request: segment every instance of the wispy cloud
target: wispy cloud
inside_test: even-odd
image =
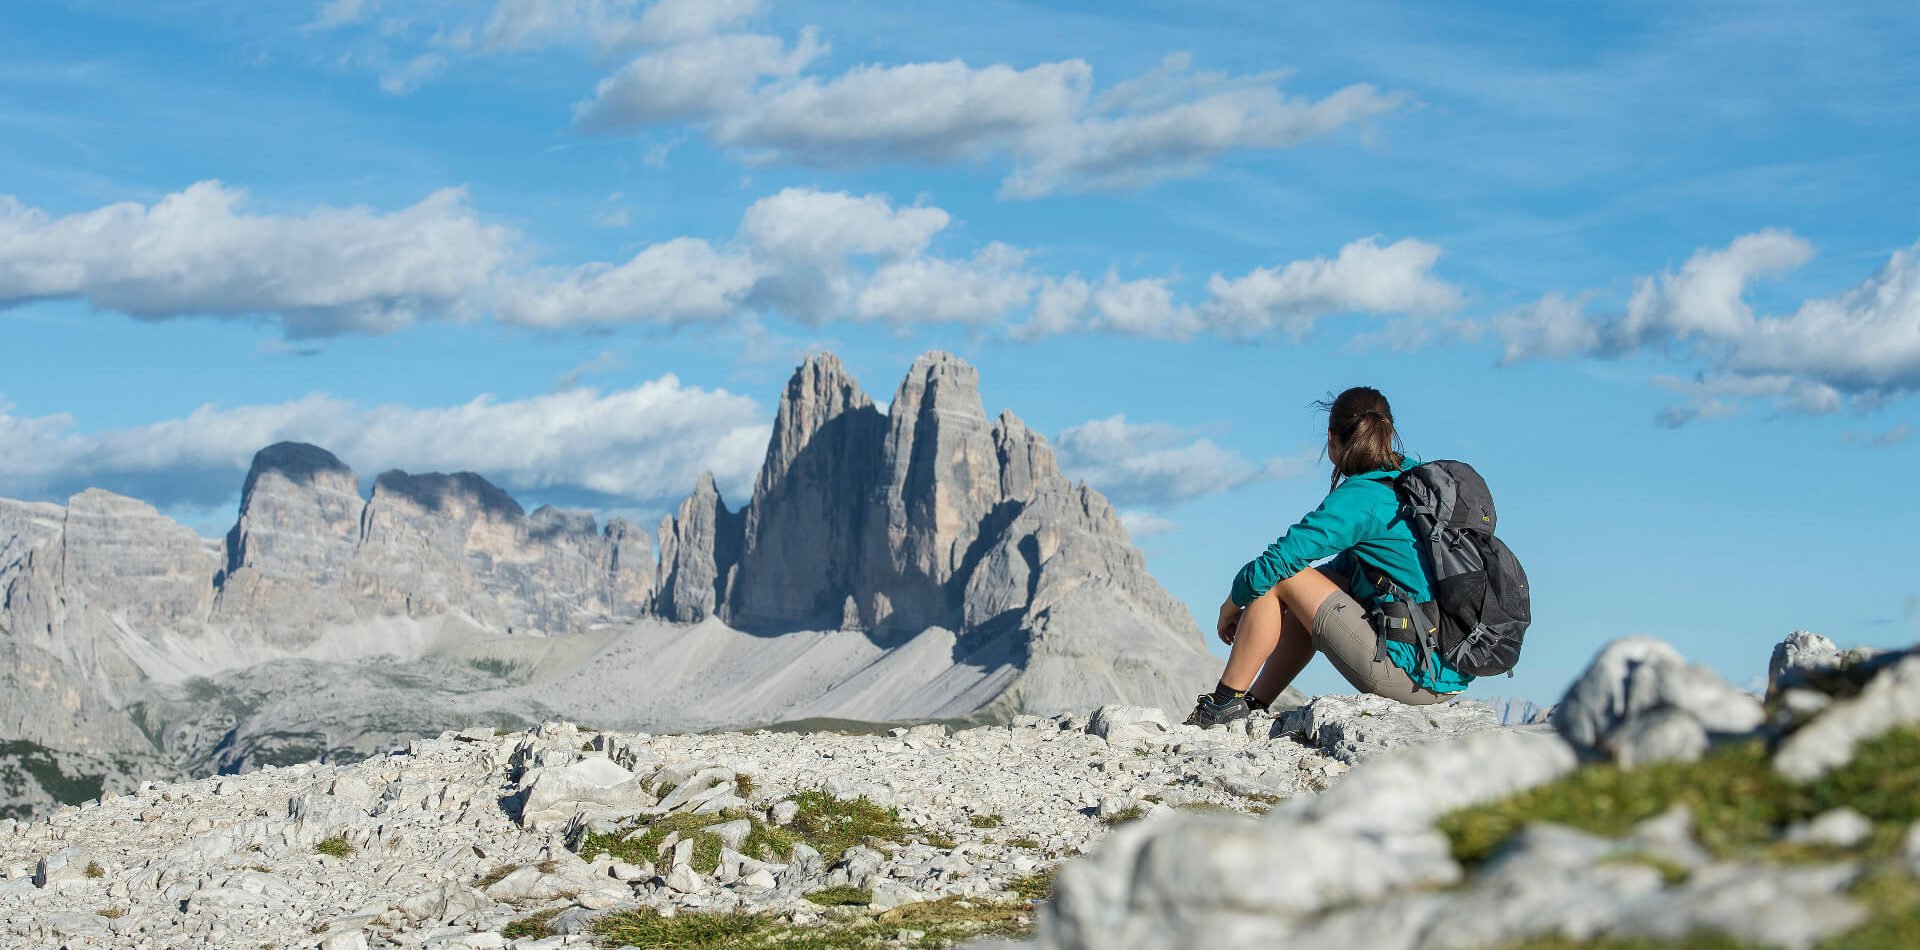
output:
[[[1357,82],[1320,97],[1288,95],[1282,70],[1239,75],[1194,69],[1189,53],[1171,53],[1159,67],[1096,92],[1092,65],[1079,57],[1021,67],[954,60],[862,64],[842,71],[814,70],[829,52],[826,40],[811,26],[787,37],[749,29],[764,8],[757,0],[499,0],[490,7],[438,8],[367,25],[361,37],[388,93],[405,95],[447,68],[453,58],[572,46],[629,58],[574,107],[576,125],[586,132],[618,134],[662,125],[692,131],[754,163],[777,161],[836,168],[883,163],[990,164],[1005,168],[1001,195],[1023,200],[1061,192],[1126,190],[1200,173],[1231,152],[1283,150],[1401,110],[1413,100]],[[332,0],[315,21],[330,28],[352,27],[370,19],[355,0]]]

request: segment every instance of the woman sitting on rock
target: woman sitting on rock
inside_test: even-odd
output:
[[[1252,709],[1263,709],[1291,684],[1317,650],[1358,690],[1412,704],[1430,704],[1466,688],[1472,678],[1431,655],[1423,665],[1415,644],[1380,638],[1369,616],[1408,616],[1403,604],[1430,602],[1429,583],[1412,531],[1401,516],[1393,479],[1415,463],[1401,453],[1388,400],[1376,389],[1357,386],[1340,394],[1330,405],[1326,452],[1333,465],[1332,488],[1322,503],[1237,573],[1218,619],[1218,636],[1232,648],[1226,668],[1214,692],[1200,696],[1187,724],[1209,726],[1247,717]],[[1332,560],[1315,568],[1309,564],[1331,556]]]

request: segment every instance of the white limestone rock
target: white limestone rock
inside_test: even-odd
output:
[[[1724,682],[1708,668],[1689,663],[1667,643],[1646,637],[1630,637],[1614,641],[1603,648],[1554,709],[1551,722],[1556,730],[1580,751],[1619,759],[1621,740],[1630,738],[1641,744],[1628,755],[1644,762],[1645,756],[1669,751],[1684,754],[1697,744],[1680,734],[1685,728],[1670,724],[1653,731],[1647,727],[1625,728],[1637,718],[1665,708],[1693,719],[1708,737],[1747,734],[1760,726],[1765,714],[1758,699]]]
[[[1346,763],[1357,763],[1390,749],[1441,739],[1451,738],[1499,727],[1491,707],[1475,701],[1461,700],[1422,706],[1407,705],[1387,698],[1363,694],[1356,696],[1333,695],[1317,697],[1274,718],[1273,736],[1292,736]]]
[[[1809,781],[1850,762],[1856,744],[1898,727],[1920,724],[1920,655],[1911,655],[1878,672],[1855,697],[1839,700],[1787,737],[1778,747],[1772,761],[1773,769],[1797,781]]]
[[[1166,734],[1171,728],[1165,711],[1159,707],[1106,704],[1097,709],[1088,720],[1087,731],[1118,747],[1131,747]]]

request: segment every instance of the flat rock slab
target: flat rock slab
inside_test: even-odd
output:
[[[1341,761],[1353,765],[1389,749],[1460,736],[1500,726],[1494,711],[1486,704],[1473,701],[1455,701],[1419,707],[1372,695],[1348,696],[1332,695],[1318,697],[1275,718],[1272,736],[1291,736]]]

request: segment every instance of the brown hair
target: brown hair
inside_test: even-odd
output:
[[[1385,396],[1376,389],[1362,386],[1347,389],[1331,400],[1316,402],[1315,407],[1328,412],[1328,430],[1330,441],[1341,444],[1337,455],[1329,457],[1333,464],[1332,484],[1337,486],[1344,477],[1384,468],[1398,468],[1403,462],[1402,445],[1396,430],[1390,406]]]

